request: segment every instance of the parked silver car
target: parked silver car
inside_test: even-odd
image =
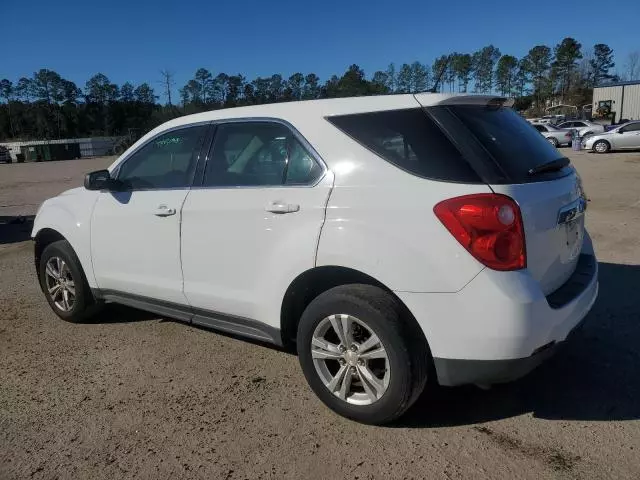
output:
[[[561,129],[573,129],[578,131],[580,137],[596,133],[604,132],[605,130],[604,126],[600,124],[586,120],[572,120],[561,123],[555,126]]]
[[[571,145],[572,139],[572,134],[570,130],[560,129],[550,124],[536,124],[531,125],[542,134],[550,143],[556,147],[563,145]]]
[[[635,149],[640,149],[640,121],[631,121],[615,128],[609,131],[589,136],[582,141],[582,147],[588,150],[592,150],[598,153],[606,153],[612,150]]]

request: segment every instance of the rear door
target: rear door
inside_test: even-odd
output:
[[[195,323],[207,324],[207,316],[225,314],[279,326],[280,302],[288,285],[298,274],[314,266],[317,243],[324,219],[326,202],[332,186],[332,177],[325,174],[325,168],[310,146],[287,125],[274,121],[236,121],[218,125],[199,186],[191,190],[182,209],[182,269],[184,276],[184,292],[191,306],[206,311],[193,319]]]
[[[526,240],[527,268],[546,294],[553,291],[563,284],[574,271],[582,245],[584,228],[584,201],[579,178],[573,167],[567,166],[553,171],[536,173],[536,167],[562,159],[563,154],[531,129],[527,122],[511,109],[489,101],[483,105],[462,105],[458,96],[457,105],[430,107],[425,109],[442,120],[449,135],[470,153],[468,157],[494,192],[508,195],[518,203],[522,212]]]

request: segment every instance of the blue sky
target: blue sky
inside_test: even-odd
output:
[[[368,75],[392,62],[400,64],[417,60],[431,64],[436,56],[454,51],[471,52],[491,43],[507,53],[520,57],[536,44],[556,45],[564,36],[572,36],[586,46],[605,42],[615,50],[617,67],[621,72],[627,53],[640,49],[640,0],[597,1],[593,0],[536,2],[517,0],[476,1],[458,0],[433,3],[422,0],[366,1],[330,0],[312,2],[281,0],[204,0],[176,1],[116,0],[102,1],[0,0],[0,16],[3,26],[0,66],[0,77],[16,80],[41,68],[51,68],[82,87],[92,74],[102,72],[118,85],[128,80],[134,83],[149,82],[159,94],[160,69],[175,71],[176,89],[184,84],[201,65],[213,72],[241,73],[250,79],[275,73],[316,72],[323,80],[333,74],[341,74],[351,63],[358,63]]]

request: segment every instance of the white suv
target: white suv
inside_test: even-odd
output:
[[[493,384],[522,376],[548,357],[588,313],[597,295],[597,265],[589,236],[584,229],[585,201],[579,177],[567,160],[498,97],[419,94],[307,101],[219,110],[175,119],[151,131],[123,154],[109,169],[88,174],[84,185],[46,201],[37,214],[33,231],[36,264],[42,289],[56,314],[67,321],[84,320],[104,302],[118,302],[191,323],[281,345],[295,345],[305,377],[319,398],[339,414],[364,422],[383,423],[399,417],[419,395],[429,379],[442,385]]]

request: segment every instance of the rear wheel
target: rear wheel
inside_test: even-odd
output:
[[[598,140],[598,141],[594,143],[593,148],[594,151],[598,153],[605,153],[609,152],[610,148],[611,148],[610,145],[607,141],[603,140]]]
[[[51,243],[41,253],[39,269],[41,287],[53,311],[64,320],[72,322],[81,322],[97,311],[98,304],[95,300],[87,283],[79,261],[70,244],[65,239]]]
[[[559,145],[559,143],[557,139],[553,137],[548,137],[547,140],[550,143],[555,147],[557,148]]]
[[[297,345],[300,362],[307,381],[318,397],[330,408],[341,415],[365,423],[380,424],[392,421],[402,415],[411,405],[422,391],[426,382],[429,354],[422,335],[409,320],[404,318],[401,306],[396,299],[380,288],[368,285],[345,285],[328,290],[312,301],[303,313],[298,330]]]

